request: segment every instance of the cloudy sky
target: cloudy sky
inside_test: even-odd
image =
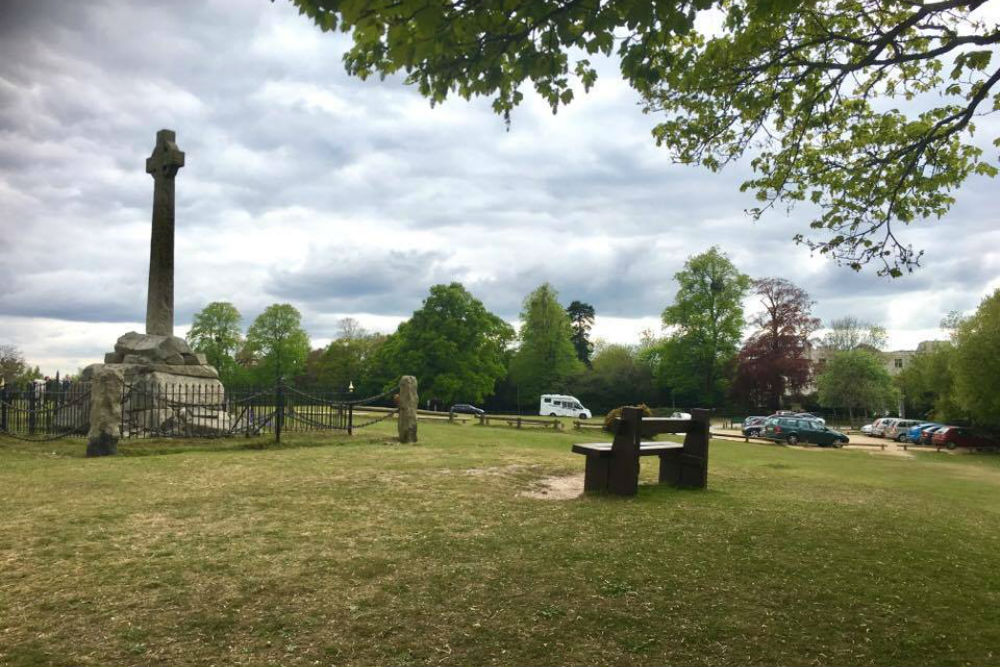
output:
[[[176,295],[178,333],[183,335],[194,313],[211,301],[232,301],[248,323],[270,303],[290,302],[300,310],[315,345],[329,341],[343,316],[353,316],[368,328],[389,331],[413,311],[434,283],[460,280],[493,311],[514,322],[524,296],[545,280],[557,287],[564,303],[577,299],[592,303],[598,314],[596,336],[633,343],[643,328],[659,329],[659,314],[677,291],[673,276],[687,257],[717,244],[750,276],[782,275],[809,291],[823,320],[851,314],[884,324],[896,349],[941,335],[936,324],[949,309],[970,310],[1000,283],[1000,216],[994,180],[973,177],[958,194],[959,202],[945,219],[916,223],[903,238],[927,252],[920,272],[894,281],[836,266],[790,241],[808,225],[809,211],[775,212],[755,224],[743,212],[754,202],[737,188],[749,170],[741,164],[720,174],[674,164],[649,136],[656,118],[643,115],[636,95],[606,62],[596,88],[556,116],[530,94],[508,130],[485,101],[451,101],[435,108],[399,80],[361,82],[345,75],[341,60],[346,38],[319,32],[286,1],[204,0],[87,1],[7,0],[0,2],[0,343],[13,343],[46,373],[71,371],[103,358],[121,333],[143,329],[153,180],[143,170],[158,129],[173,128],[187,161],[177,178]],[[998,124],[980,121],[980,141],[994,158]]]

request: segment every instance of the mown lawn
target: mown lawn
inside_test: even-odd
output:
[[[581,473],[584,461],[569,452],[570,443],[595,435],[421,423],[419,445],[392,444],[392,424],[353,438],[287,435],[281,448],[247,448],[247,441],[123,443],[119,458],[83,459],[81,442],[31,445],[0,439],[0,665],[217,664],[508,664],[512,665],[801,664],[1000,664],[1000,464],[995,456],[922,453],[911,459],[859,451],[798,450],[736,442],[713,441],[709,491],[680,491],[652,485],[655,465],[645,464],[639,497],[627,500],[603,497],[556,501],[520,496],[550,476]]]

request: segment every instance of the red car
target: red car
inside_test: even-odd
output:
[[[998,443],[992,439],[973,433],[970,428],[950,426],[938,429],[932,436],[932,444],[936,446],[942,446],[948,449],[954,449],[957,447],[969,447],[973,448],[986,447],[995,447]]]

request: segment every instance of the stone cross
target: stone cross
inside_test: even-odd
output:
[[[173,336],[173,296],[175,205],[175,177],[179,168],[184,166],[184,153],[176,147],[174,131],[164,129],[157,132],[156,145],[151,155],[146,161],[146,170],[154,179],[154,193],[146,320],[146,334]]]

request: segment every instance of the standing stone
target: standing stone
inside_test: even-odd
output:
[[[175,177],[179,168],[184,166],[184,153],[176,147],[174,131],[164,129],[157,132],[156,145],[151,155],[146,161],[146,170],[154,179],[154,191],[146,321],[146,334],[173,336],[173,296],[175,205]]]
[[[113,455],[117,454],[117,444],[121,436],[123,384],[124,380],[121,371],[108,366],[101,366],[94,371],[91,381],[90,425],[89,427],[86,456],[91,457]]]
[[[400,443],[417,443],[417,410],[418,404],[417,379],[412,376],[403,376],[400,381],[398,430]]]

